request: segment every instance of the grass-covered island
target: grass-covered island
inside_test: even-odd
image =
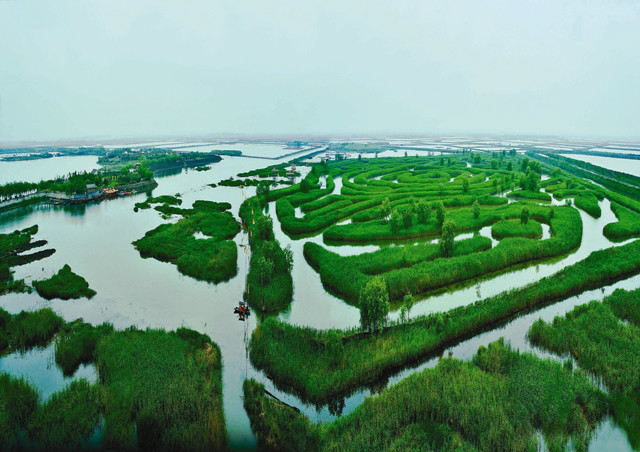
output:
[[[231,206],[227,203],[217,203],[209,201],[196,201],[191,209],[182,209],[174,206],[181,204],[181,200],[174,197],[166,196],[157,198],[151,198],[137,207],[146,208],[151,204],[163,202],[156,209],[166,214],[174,214],[183,216],[178,222],[163,224],[148,232],[133,244],[143,257],[150,257],[175,264],[181,273],[201,280],[217,283],[227,280],[237,274],[237,246],[233,239],[240,230],[240,225],[228,210]]]
[[[43,249],[34,252],[28,253],[27,252],[36,248],[40,248],[47,244],[47,240],[32,240],[33,236],[38,233],[38,226],[34,225],[22,230],[16,230],[10,233],[0,234],[0,295],[10,292],[22,292],[30,290],[23,280],[14,280],[12,267],[23,265],[49,257],[55,252],[55,248]]]
[[[90,299],[97,293],[90,288],[86,280],[72,271],[69,265],[64,265],[58,272],[48,279],[38,281],[34,281],[33,285],[39,295],[48,300],[56,298],[66,300],[71,299],[75,299],[84,297]]]

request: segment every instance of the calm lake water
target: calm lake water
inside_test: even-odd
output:
[[[64,156],[37,160],[13,161],[8,162],[0,161],[0,185],[15,181],[26,182],[38,182],[42,180],[52,179],[60,176],[64,176],[71,172],[78,171],[89,171],[100,168],[97,162],[98,156],[86,156],[68,157]]]
[[[70,208],[43,206],[0,214],[0,233],[39,224],[37,239],[46,239],[57,252],[50,257],[15,269],[15,277],[29,280],[47,278],[66,264],[86,279],[97,294],[92,300],[46,301],[35,294],[11,294],[0,297],[0,305],[12,313],[50,306],[67,320],[81,318],[94,324],[110,321],[117,329],[131,326],[174,329],[183,325],[207,334],[221,347],[224,369],[223,378],[224,404],[229,438],[234,449],[255,449],[256,441],[242,404],[242,383],[245,378],[255,378],[283,400],[298,407],[315,422],[326,422],[336,417],[325,407],[319,409],[306,405],[293,395],[281,391],[263,374],[252,367],[248,359],[247,344],[258,320],[254,314],[247,322],[239,322],[233,312],[244,290],[248,261],[246,234],[241,233],[234,239],[239,246],[238,275],[230,281],[216,285],[198,281],[180,274],[174,265],[150,259],[142,259],[131,243],[164,221],[155,210],[133,211],[134,204],[146,198],[145,194]],[[284,245],[291,244],[294,254],[293,274],[295,289],[293,302],[289,310],[278,315],[284,320],[295,324],[324,328],[334,327],[345,328],[358,325],[359,313],[357,309],[325,291],[318,275],[305,261],[301,250],[306,241],[313,241],[343,255],[375,250],[377,246],[335,246],[324,244],[321,235],[293,241],[281,231],[273,203],[267,207],[273,217],[276,237]],[[478,281],[452,292],[447,292],[421,300],[412,310],[412,315],[448,310],[540,279],[584,258],[595,250],[613,246],[602,234],[603,225],[615,220],[607,201],[602,201],[602,218],[595,220],[580,211],[585,228],[582,243],[576,251],[553,263],[541,263]],[[254,195],[254,188],[243,189],[226,187],[211,188],[207,185],[241,172],[279,162],[239,157],[224,157],[222,162],[211,165],[211,171],[182,170],[179,174],[157,178],[159,185],[153,192],[153,196],[180,193],[185,208],[198,199],[230,202],[235,216],[244,198]],[[529,345],[525,337],[529,325],[539,317],[549,319],[591,299],[600,299],[612,291],[612,287],[571,298],[520,318],[503,327],[477,336],[452,348],[454,356],[469,359],[479,346],[504,336],[516,347],[547,356]],[[0,370],[29,378],[39,387],[44,398],[68,384],[71,379],[62,377],[53,360],[53,346],[21,354],[15,354],[0,358]],[[65,157],[65,167],[39,167],[37,180],[54,176],[57,172],[90,169],[91,161],[84,157]],[[37,172],[31,165],[58,159],[40,161],[0,163],[0,174],[3,178],[10,167],[14,180],[23,180]],[[599,444],[622,444],[628,448],[620,429],[611,421],[600,426],[598,438],[613,438]],[[346,399],[343,413],[348,413],[360,404],[371,391],[362,389]],[[390,378],[388,384],[393,384],[413,372],[435,364],[438,359],[430,359],[416,368],[406,369]],[[85,378],[95,382],[95,368],[84,365],[72,378]],[[619,283],[614,287],[640,288],[640,278],[634,277]],[[245,150],[247,154],[264,155],[265,147]],[[281,156],[282,147],[268,151]],[[490,235],[490,229],[484,227],[480,234]],[[336,191],[340,190],[341,182],[337,181]],[[401,152],[388,152],[401,157]],[[391,317],[398,318],[398,310]]]
[[[586,162],[612,170],[629,174],[640,177],[640,160],[615,158],[611,157],[592,156],[572,154],[561,154],[562,156],[581,161]]]

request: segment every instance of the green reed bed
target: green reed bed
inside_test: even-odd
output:
[[[38,407],[38,401],[39,395],[29,382],[22,378],[15,378],[0,372],[0,450],[10,450],[15,449],[19,431],[23,430],[27,427],[29,420]]]
[[[574,199],[576,207],[580,208],[594,218],[600,218],[601,214],[601,209],[597,198],[593,194],[587,193],[575,197]]]
[[[396,240],[434,236],[440,234],[440,226],[435,217],[426,223],[419,223],[415,215],[410,227],[394,231],[389,224],[378,221],[359,222],[348,224],[331,226],[324,231],[323,238],[328,241],[361,242],[370,242],[382,240]],[[512,203],[512,204],[489,208],[482,208],[478,217],[474,215],[473,208],[450,209],[446,213],[447,218],[452,220],[456,225],[456,231],[476,230],[504,219],[519,218],[524,204]],[[531,216],[549,222],[550,208],[541,206],[530,206]],[[573,219],[566,220],[572,223],[582,222],[574,209],[575,215],[566,213],[560,209],[555,209],[557,214],[566,218],[577,217],[577,220]],[[579,227],[573,224],[565,226]]]
[[[287,307],[291,302],[293,294],[293,280],[290,272],[292,264],[292,257],[290,253],[284,250],[274,236],[272,220],[263,214],[262,207],[266,200],[262,197],[256,196],[247,200],[241,205],[239,214],[245,226],[249,232],[251,251],[250,266],[243,298],[250,306],[263,312],[271,312],[281,310]]]
[[[228,447],[222,401],[222,362],[219,348],[205,336],[183,329],[170,333],[159,330],[140,331],[135,328],[106,335],[99,341],[96,351],[96,364],[105,395],[105,448],[128,449],[133,448],[163,450],[220,450]]]
[[[371,385],[385,376],[415,361],[420,360],[461,339],[508,320],[522,311],[533,310],[587,290],[595,289],[640,272],[640,240],[625,245],[594,252],[585,259],[535,283],[446,312],[417,317],[409,322],[392,325],[379,334],[360,334],[358,330],[319,330],[288,325],[275,319],[268,319],[259,325],[252,336],[250,358],[255,367],[263,370],[279,385],[292,389],[304,399],[321,404],[359,388]]]
[[[24,253],[35,248],[41,247],[47,244],[47,241],[43,240],[32,241],[32,237],[38,232],[38,226],[36,225],[20,230],[16,230],[10,233],[0,234],[0,295],[9,292],[22,292],[30,290],[26,285],[23,280],[15,280],[11,268],[15,266],[24,265],[51,256],[55,251],[55,249],[46,249],[27,254]]]
[[[149,209],[152,204],[162,204],[174,206],[178,206],[182,204],[182,200],[175,196],[167,195],[162,195],[160,196],[147,198],[145,201],[141,202],[135,204],[135,208],[142,209]]]
[[[73,272],[69,265],[65,265],[59,271],[50,278],[43,280],[33,282],[34,287],[40,296],[48,300],[58,298],[64,300],[83,298],[91,299],[97,293],[90,288],[88,282],[82,277]]]
[[[522,224],[521,220],[514,219],[510,220],[504,220],[494,223],[491,230],[492,236],[497,239],[509,237],[538,238],[542,237],[542,227],[540,223],[534,220],[529,220],[526,224]]]
[[[384,248],[378,251],[352,256],[343,256],[329,251],[319,245],[308,241],[304,246],[304,254],[307,261],[320,275],[323,285],[331,292],[353,302],[357,301],[361,288],[376,275],[382,274],[385,280],[395,277],[394,270],[409,270],[412,266],[432,261],[434,265],[440,265],[433,261],[443,257],[440,245],[426,243],[413,246],[395,247]],[[491,248],[491,240],[480,235],[472,238],[454,243],[452,257],[464,256],[482,252]],[[400,292],[395,289],[389,289],[391,300],[400,299],[411,290]]]
[[[43,450],[75,450],[83,448],[87,440],[97,427],[101,417],[102,409],[102,392],[99,385],[92,385],[83,379],[71,382],[65,389],[52,395],[46,402],[38,407],[31,417],[26,429],[27,437],[38,444]]]
[[[514,351],[500,340],[481,348],[471,362],[443,357],[435,368],[423,370],[382,391],[377,396],[369,397],[351,413],[328,424],[314,425],[302,414],[265,395],[263,386],[250,379],[244,383],[244,403],[260,445],[275,450],[350,451],[373,450],[500,450],[523,451],[535,450],[537,446],[537,432],[541,431],[550,450],[563,451],[570,439],[577,450],[586,450],[593,431],[608,409],[606,396],[592,386],[587,378],[578,372],[572,372],[558,363]]]
[[[505,269],[514,265],[564,254],[579,246],[582,234],[582,224],[579,214],[575,209],[563,207],[556,208],[554,217],[549,220],[550,208],[531,206],[531,210],[536,218],[550,223],[554,235],[550,239],[542,241],[515,237],[504,239],[495,247],[490,249],[486,245],[474,250],[481,252],[422,262],[402,268],[393,269],[382,274],[388,288],[390,300],[398,300],[408,293],[418,294],[434,290]],[[349,300],[356,300],[363,284],[377,273],[371,271],[363,277],[360,262],[367,260],[368,255],[344,257],[329,251],[314,243],[307,243],[304,247],[305,259],[319,273],[324,286],[330,291]],[[464,230],[470,225],[478,228],[483,224],[490,224],[508,213],[512,215],[520,215],[521,207],[511,205],[502,209],[481,212],[478,218],[474,217],[472,209],[461,209],[449,213],[445,218],[452,219],[458,231]],[[416,224],[400,231],[439,231],[437,220],[431,220],[426,224]],[[367,225],[357,224],[361,231],[367,231]],[[370,223],[371,227],[378,229],[382,225]],[[328,230],[324,237],[333,237]]]
[[[605,226],[603,230],[604,235],[611,240],[616,241],[621,241],[626,239],[640,236],[640,214],[624,207],[614,202],[611,203],[611,208],[618,221],[614,223],[610,223]]]
[[[56,363],[61,369],[66,377],[73,375],[81,364],[87,364],[92,362],[96,359],[95,351],[98,341],[104,336],[113,333],[113,325],[105,323],[96,327],[90,324],[81,321],[77,321],[66,324],[59,333],[55,345],[55,359]]]
[[[237,274],[237,245],[231,239],[240,231],[240,224],[236,221],[231,213],[222,211],[229,204],[221,203],[200,202],[196,201],[192,209],[180,212],[185,216],[176,223],[163,224],[148,232],[140,239],[132,243],[144,258],[152,257],[160,261],[176,264],[179,272],[197,279],[215,283],[228,280]],[[197,231],[203,234],[208,238],[196,238]]]
[[[71,370],[81,362],[96,364],[100,380],[92,385],[83,380],[74,381],[42,404],[38,405],[38,393],[29,383],[0,374],[0,450],[11,449],[15,444],[19,430],[24,430],[27,443],[38,450],[68,450],[85,448],[100,420],[104,418],[104,443],[99,445],[101,449],[206,450],[224,450],[228,448],[222,400],[222,362],[219,348],[207,336],[185,328],[170,332],[162,330],[138,330],[133,327],[123,331],[115,331],[107,324],[96,327],[77,321],[64,326],[56,344],[56,363],[65,370]],[[31,313],[24,313],[11,317],[0,311],[0,319],[15,330],[13,323],[51,315],[49,308]],[[41,340],[28,345],[43,345]]]
[[[629,292],[619,289],[601,302],[595,301],[575,308],[563,317],[556,317],[551,324],[538,319],[531,327],[528,336],[532,343],[560,355],[571,354],[581,367],[599,376],[609,388],[616,392],[629,393],[640,389],[640,375],[637,370],[640,363],[640,317],[638,317],[638,306],[640,302],[640,290]],[[626,319],[629,323],[619,322]]]
[[[542,192],[535,192],[533,191],[520,189],[510,192],[507,196],[510,198],[523,199],[539,201],[546,202],[551,202],[551,197],[549,194]]]
[[[23,311],[14,315],[7,313],[4,309],[0,308],[0,354],[4,351],[19,350],[24,350],[36,346],[42,346],[46,345],[64,324],[63,319],[56,314],[51,308],[46,308],[32,312]]]

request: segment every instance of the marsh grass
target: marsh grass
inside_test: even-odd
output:
[[[33,285],[39,295],[48,300],[56,298],[64,300],[82,298],[84,297],[89,299],[96,295],[95,291],[89,288],[88,282],[80,276],[74,273],[68,265],[64,265],[58,272],[48,279],[33,282]]]

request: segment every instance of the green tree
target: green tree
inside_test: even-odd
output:
[[[383,200],[381,208],[381,211],[383,219],[383,223],[385,223],[389,220],[389,216],[391,215],[392,208],[388,197]]]
[[[255,261],[254,265],[257,271],[260,275],[260,284],[263,285],[270,282],[273,275],[274,265],[273,261],[263,256],[259,256]]]
[[[283,252],[285,260],[286,269],[289,273],[292,270],[293,266],[293,252],[290,244],[288,244],[283,250]]]
[[[273,237],[273,225],[272,220],[270,216],[263,216],[258,217],[256,221],[256,228],[257,238],[263,240],[271,240]]]
[[[397,209],[393,209],[393,210],[390,216],[390,220],[389,221],[392,232],[398,232],[400,229],[402,225],[402,217],[400,213],[399,213]]]
[[[442,201],[438,201],[436,204],[436,217],[439,225],[441,226],[444,224],[445,218],[446,213],[444,205]]]
[[[418,202],[412,195],[409,200],[409,206],[412,214],[418,213],[417,212],[417,206]]]
[[[338,363],[343,355],[344,347],[341,334],[334,330],[329,330],[326,335],[325,348],[334,364],[334,365]]]
[[[480,212],[480,206],[478,200],[476,199],[473,204],[473,214],[475,219],[479,218]]]
[[[469,179],[467,176],[463,176],[462,185],[463,193],[467,193],[469,189]]]
[[[366,332],[380,332],[387,322],[389,310],[389,299],[386,284],[381,277],[377,276],[368,282],[362,290],[360,294],[359,306],[360,310],[360,321],[362,330]]]
[[[537,192],[539,188],[538,185],[539,185],[540,175],[536,172],[529,168],[526,178],[526,185],[528,190],[532,191]]]
[[[300,191],[304,193],[310,192],[309,191],[311,187],[309,182],[306,178],[302,180],[300,184]]]
[[[441,251],[443,256],[448,257],[450,256],[453,249],[455,234],[455,223],[451,220],[446,220],[443,225],[441,237],[440,241],[440,245]]]
[[[513,165],[512,161],[509,161],[507,165],[507,169],[508,171],[512,171],[513,169]]]
[[[415,302],[415,300],[413,296],[409,293],[404,296],[402,309],[404,309],[406,318],[408,320],[410,313],[411,310]]]
[[[530,214],[529,210],[527,206],[524,206],[521,211],[521,224],[522,224],[526,225],[528,222]]]
[[[259,195],[268,195],[270,191],[270,183],[266,181],[261,181],[258,185],[256,189],[256,194]]]
[[[403,226],[407,229],[411,226],[413,218],[413,216],[412,211],[410,207],[405,207],[401,212]]]
[[[429,204],[424,200],[420,200],[417,206],[417,215],[419,223],[426,224],[430,220],[431,212],[431,208]]]

